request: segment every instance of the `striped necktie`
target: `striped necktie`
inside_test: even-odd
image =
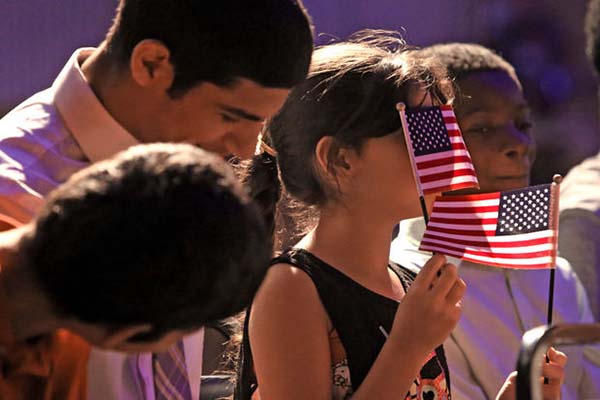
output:
[[[153,368],[154,374],[155,400],[191,400],[192,398],[186,367],[183,343],[181,339],[165,352],[153,354]]]

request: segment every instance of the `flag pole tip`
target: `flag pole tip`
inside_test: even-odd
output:
[[[402,102],[400,102],[396,104],[396,109],[399,111],[404,111],[406,108],[405,104]]]
[[[561,183],[563,179],[562,175],[558,174],[554,174],[552,179],[554,183],[559,184]]]

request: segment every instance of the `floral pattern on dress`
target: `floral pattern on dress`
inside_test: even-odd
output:
[[[419,376],[415,378],[405,399],[428,400],[450,400],[450,395],[444,371],[436,354],[435,351],[431,352],[427,361],[420,371]]]
[[[432,351],[429,355],[427,361],[420,370],[419,374],[414,380],[405,397],[406,400],[450,400],[451,398],[445,374],[439,359],[435,351]],[[329,338],[331,351],[333,384],[332,397],[333,400],[345,400],[350,398],[353,393],[348,362],[345,351],[336,331],[332,330]]]
[[[349,399],[353,393],[350,374],[350,371],[346,354],[340,339],[336,330],[334,329],[330,334],[329,339],[332,365],[331,366],[333,380],[332,393],[332,400],[342,400]]]

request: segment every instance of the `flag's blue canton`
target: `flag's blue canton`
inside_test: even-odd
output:
[[[508,235],[535,232],[549,229],[550,201],[551,195],[550,184],[535,186],[529,188],[502,192],[500,199],[498,220],[497,224],[496,235]]]
[[[415,156],[418,156],[451,150],[451,145],[441,110],[437,107],[428,107],[409,110],[407,109],[405,113]]]

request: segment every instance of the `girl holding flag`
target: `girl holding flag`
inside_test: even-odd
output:
[[[411,52],[401,51],[404,42],[388,36],[370,37],[357,41],[326,46],[315,51],[308,80],[294,89],[281,111],[270,123],[266,135],[271,145],[262,144],[263,152],[254,159],[249,179],[254,195],[262,200],[267,215],[274,215],[268,200],[278,198],[278,174],[291,196],[319,210],[317,225],[297,244],[274,259],[267,276],[247,315],[236,393],[236,399],[363,399],[450,399],[450,377],[441,343],[447,338],[459,319],[465,284],[457,275],[456,267],[440,255],[432,256],[417,276],[401,266],[389,262],[390,234],[397,220],[418,216],[420,207],[396,104],[403,101],[409,108],[446,104],[453,94],[451,84],[433,60],[413,57]],[[560,377],[562,369],[555,369],[552,360],[543,374]],[[499,395],[507,399],[513,394],[507,389]],[[268,176],[275,182],[264,182]]]

